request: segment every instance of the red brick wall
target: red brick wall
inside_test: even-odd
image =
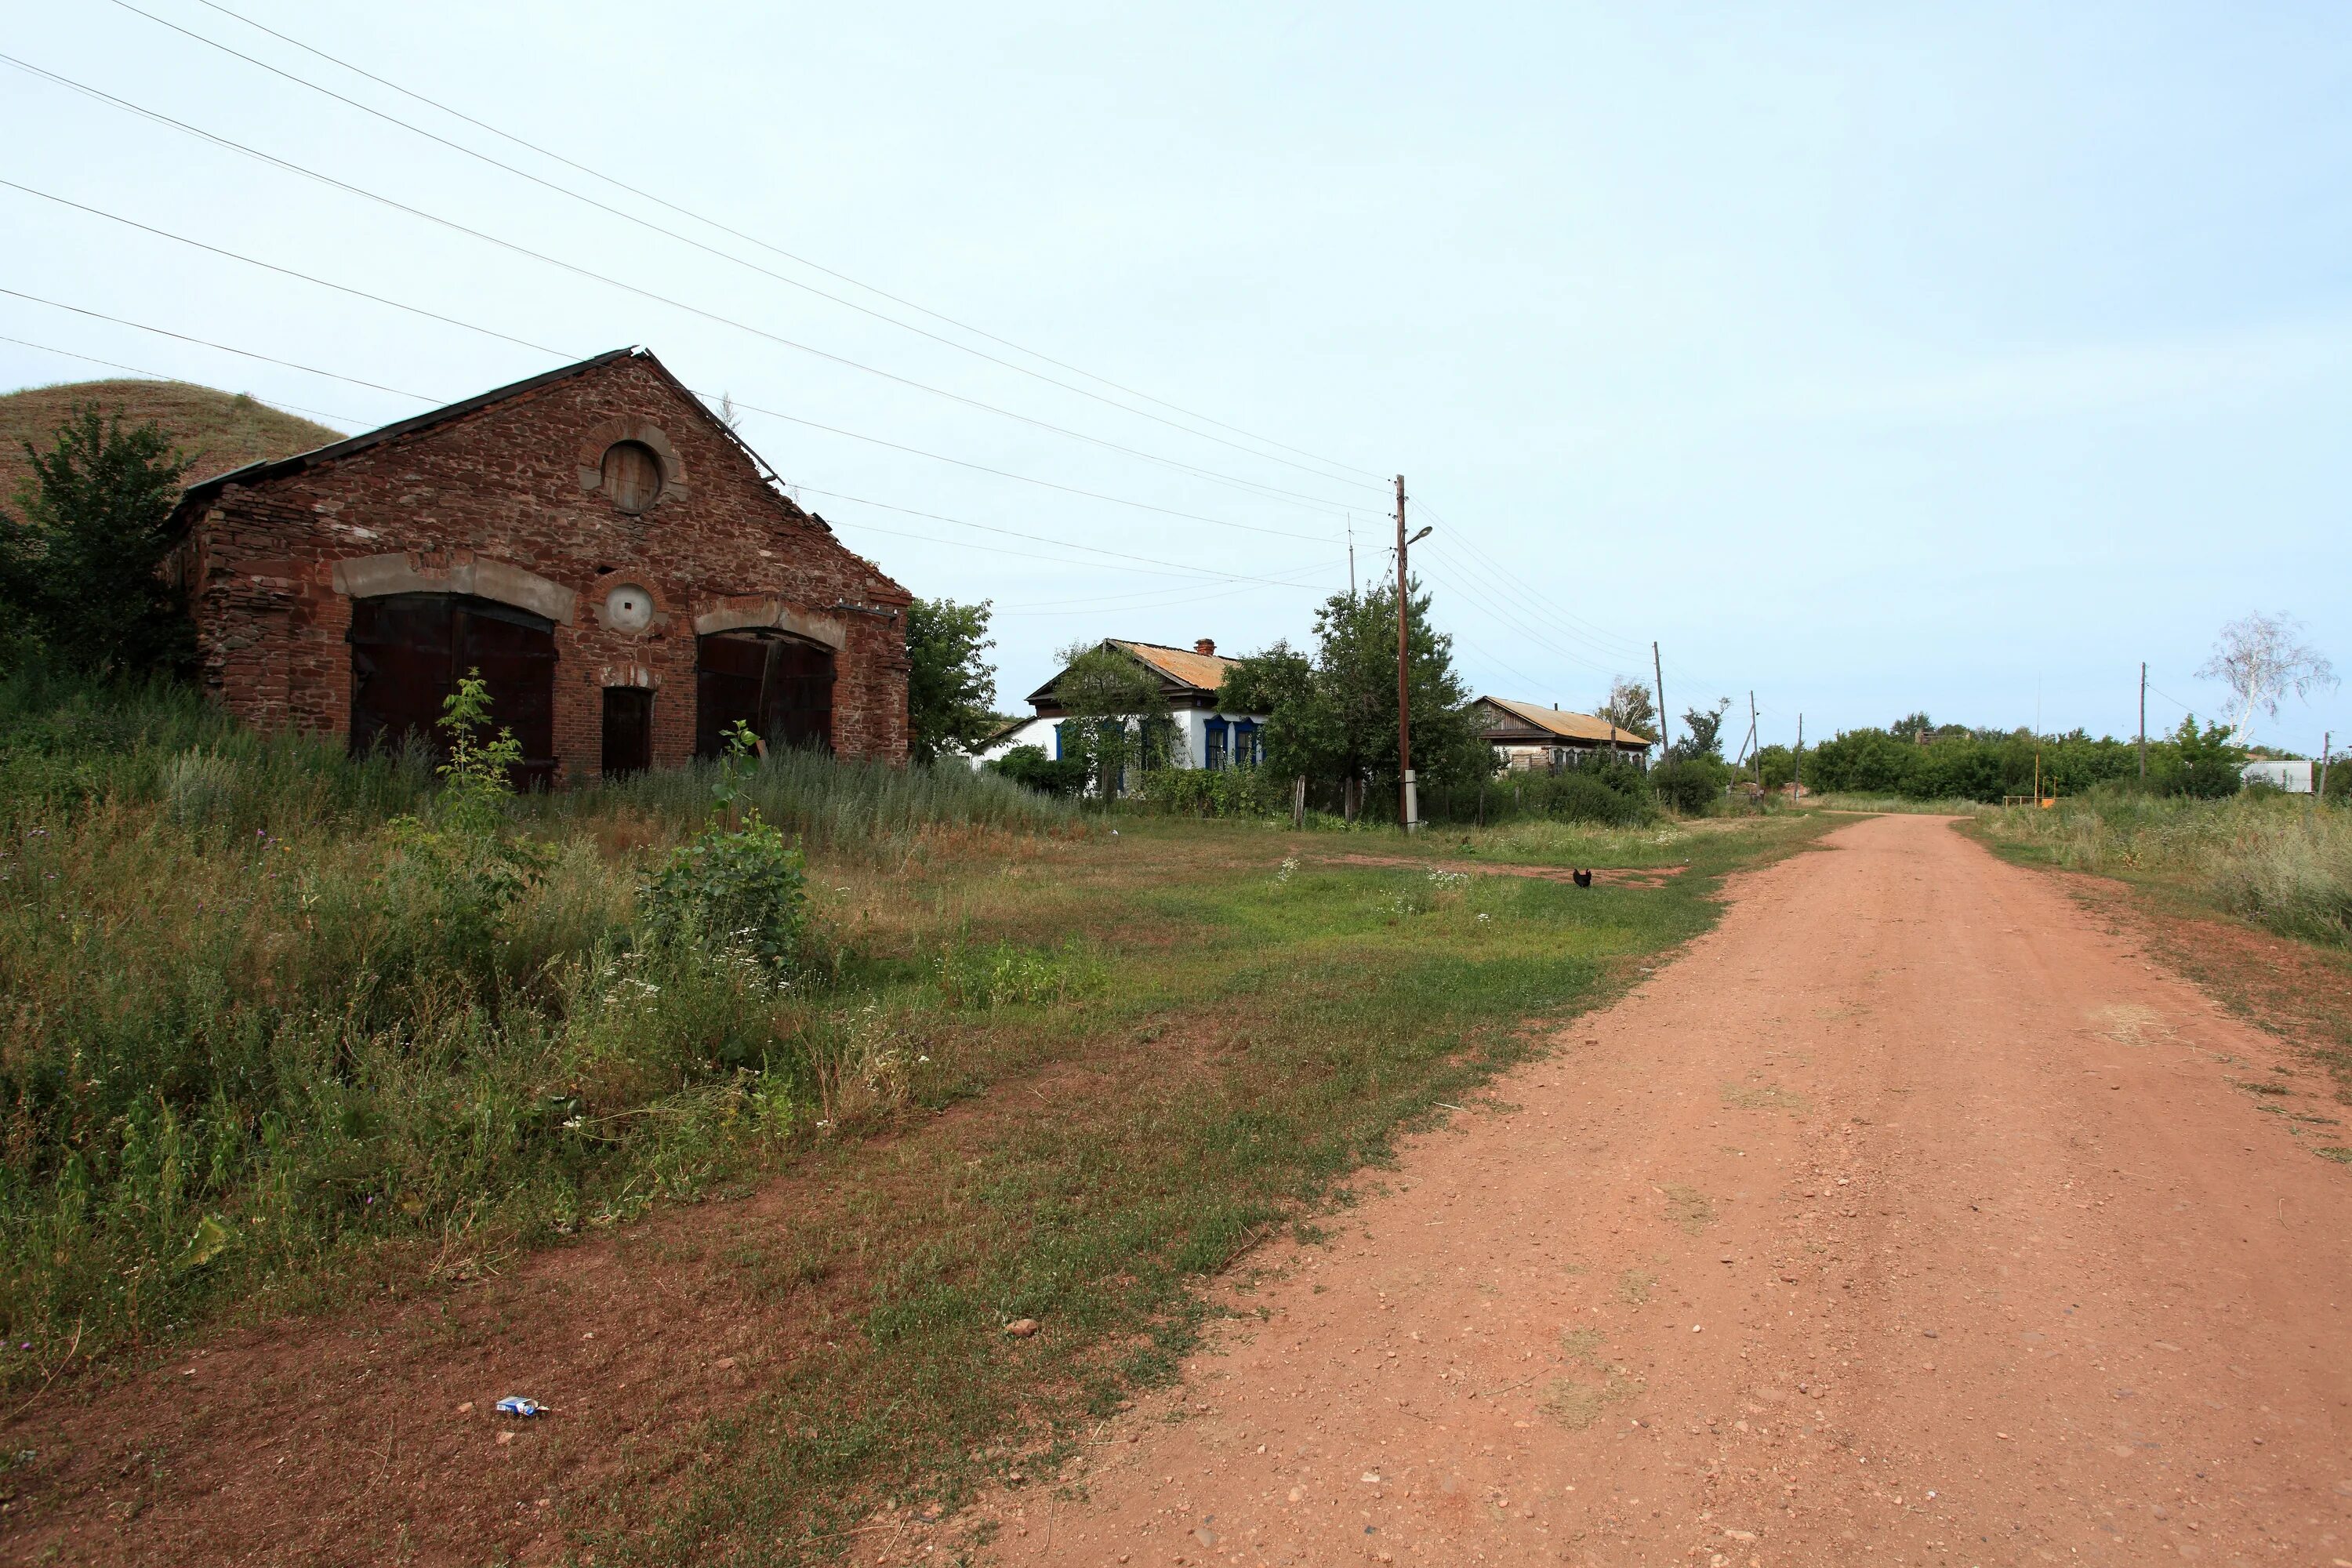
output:
[[[350,598],[336,584],[337,564],[399,555],[427,578],[478,562],[520,568],[577,595],[570,619],[556,626],[555,752],[568,779],[594,778],[600,763],[604,687],[653,684],[656,764],[683,763],[694,749],[696,617],[719,610],[782,605],[789,614],[838,628],[832,743],[841,756],[903,762],[907,750],[905,591],[767,484],[727,434],[646,356],[627,356],[300,472],[226,487],[194,516],[186,552],[206,687],[237,717],[268,731],[293,725],[337,736],[350,731]],[[647,425],[667,443],[673,481],[649,510],[631,517],[583,480],[615,432]],[[610,590],[625,584],[648,589],[658,611],[651,626],[635,634],[606,627],[597,613]]]

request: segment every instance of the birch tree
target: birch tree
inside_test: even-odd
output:
[[[2257,612],[2224,626],[2207,662],[2195,672],[2201,678],[2221,679],[2238,700],[2238,714],[2231,732],[2238,745],[2250,743],[2256,710],[2274,720],[2283,698],[2290,694],[2306,700],[2312,691],[2332,689],[2338,683],[2328,658],[2302,639],[2303,624],[2288,616]]]

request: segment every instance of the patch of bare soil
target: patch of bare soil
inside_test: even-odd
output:
[[[1281,1246],[1179,1389],[1100,1430],[1073,1489],[1039,1486],[991,1500],[978,1518],[866,1540],[859,1561],[901,1563],[998,1526],[988,1553],[1003,1563],[1699,1563],[1719,1568],[1864,1563],[2352,1563],[2352,1168],[2318,1156],[2329,1098],[2300,1056],[2231,1015],[2042,874],[2003,864],[1936,819],[1885,816],[1839,829],[1836,855],[1801,855],[1739,879],[1722,925],[1444,1129],[1418,1139],[1325,1247]]]
[[[2338,1101],[2352,1106],[2352,955],[2273,934],[2233,920],[2186,909],[2177,900],[2104,877],[2074,872],[2052,872],[2076,899],[2107,921],[2115,933],[2142,941],[2167,965],[2184,973],[2234,1012],[2270,1032],[2331,1076]]]
[[[1498,875],[1568,883],[1575,879],[1570,868],[1495,863],[1472,860],[1439,860],[1353,853],[1318,858],[1316,864],[1393,867],[1467,874]],[[1593,885],[1655,888],[1687,868],[1684,864],[1654,868],[1595,868],[1589,870]]]

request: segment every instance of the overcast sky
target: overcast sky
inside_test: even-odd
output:
[[[2129,733],[2143,658],[2152,729],[2226,705],[2195,673],[2221,623],[2258,608],[2299,616],[2322,648],[2352,664],[2352,9],[2341,5],[1156,6],[222,3],[236,13],[769,246],[766,250],[494,137],[192,0],[136,0],[142,10],[711,247],[700,249],[439,145],[104,1],[9,5],[0,50],[49,71],[446,221],[445,226],[0,68],[0,178],[523,342],[434,321],[0,188],[0,287],[375,384],[360,386],[0,296],[0,334],[259,395],[358,430],[618,344],[646,344],[692,386],[746,404],[740,430],[854,546],[918,594],[995,602],[1003,702],[1045,679],[1057,647],[1109,635],[1242,651],[1308,632],[1315,603],[1348,581],[1348,513],[1364,577],[1384,568],[1393,473],[1434,535],[1412,552],[1475,689],[1582,709],[1663,643],[1672,706],[1755,691],[1768,742],[1927,710],[1939,719]],[[2352,700],[2339,690],[2258,725],[2258,738],[2315,752],[2323,727],[2352,740]],[[0,342],[0,386],[114,374]],[[1099,494],[1074,496],[857,437]]]

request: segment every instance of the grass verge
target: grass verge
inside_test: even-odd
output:
[[[1281,868],[1279,857],[1299,840],[1251,827],[1174,823],[1051,847],[1020,867],[934,870],[933,904],[975,946],[1034,951],[1074,928],[1090,932],[1093,987],[1042,1005],[997,1008],[998,1024],[1019,1023],[982,1050],[927,1037],[907,1136],[829,1155],[837,1205],[762,1244],[831,1323],[825,1354],[802,1357],[746,1408],[698,1432],[685,1456],[654,1457],[596,1512],[575,1519],[576,1544],[602,1563],[822,1562],[883,1506],[958,1505],[986,1482],[1056,1465],[1077,1433],[1135,1390],[1165,1381],[1195,1342],[1207,1310],[1194,1287],[1274,1230],[1348,1201],[1348,1173],[1388,1160],[1397,1135],[1544,1046],[1544,1026],[1607,1001],[1633,965],[1711,924],[1721,874],[1801,847],[1831,823],[1790,816],[1691,837],[1688,872],[1660,889],[1580,889],[1560,882],[1341,867]],[[990,1108],[978,1133],[935,1114],[961,1098]],[[1042,1325],[1034,1338],[1009,1338],[1004,1325],[1026,1318]]]

